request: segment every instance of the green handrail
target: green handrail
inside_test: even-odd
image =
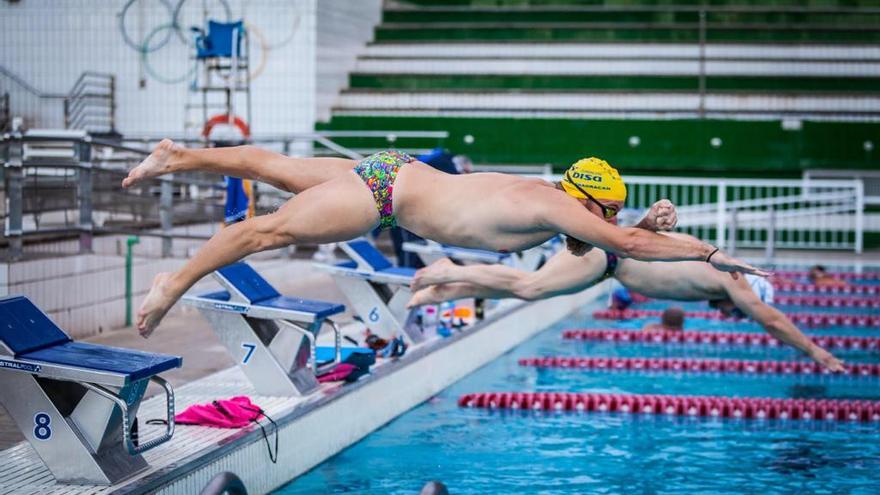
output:
[[[126,306],[125,317],[125,326],[132,326],[132,297],[133,290],[132,275],[133,253],[133,246],[140,242],[139,236],[129,236],[126,242],[126,254],[125,275],[126,279],[125,292],[125,302]]]

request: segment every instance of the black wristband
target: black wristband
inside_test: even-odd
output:
[[[718,252],[720,248],[718,248],[716,247],[707,257],[705,261],[708,263],[710,263],[711,259],[712,256]]]

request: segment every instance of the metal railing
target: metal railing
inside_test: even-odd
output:
[[[46,92],[39,89],[11,70],[0,65],[0,76],[21,90],[19,94],[29,95],[36,100],[36,106],[29,106],[26,111],[18,107],[15,112],[29,114],[30,119],[40,115],[39,120],[43,120],[47,114],[43,114],[45,102],[50,102],[54,105],[59,99],[62,103],[62,122],[66,129],[78,129],[96,133],[115,134],[115,112],[116,108],[115,91],[115,75],[87,71],[82,73],[66,94]],[[7,93],[6,106],[9,116],[13,114]],[[45,120],[55,120],[47,116]],[[59,125],[57,122],[47,125]]]
[[[198,173],[177,174],[145,181],[129,189],[122,189],[120,183],[130,169],[147,155],[159,138],[146,138],[111,140],[96,138],[83,131],[61,130],[31,130],[26,133],[5,134],[0,143],[4,163],[0,207],[0,216],[5,226],[0,246],[5,245],[7,258],[18,259],[24,255],[25,239],[29,241],[30,251],[57,254],[85,253],[94,252],[96,236],[133,235],[162,241],[156,249],[163,257],[171,256],[175,250],[185,252],[212,235],[221,227],[224,217],[225,185],[221,176]],[[280,136],[256,137],[255,141],[268,148],[306,149],[303,144],[320,146],[341,156],[357,159],[362,155],[331,141],[332,133],[305,133]],[[290,193],[259,184],[255,188],[254,202],[258,213],[273,211],[291,197]],[[387,134],[398,134],[407,138],[446,137],[446,133],[381,131]]]
[[[864,199],[865,205],[876,206],[880,205],[880,170],[807,170],[802,173],[803,180],[811,182],[815,184],[824,184],[828,179],[837,180],[861,180],[864,184]],[[869,147],[873,150],[873,144]]]
[[[93,133],[111,134],[116,132],[115,112],[116,108],[115,93],[115,75],[87,71],[83,73],[74,84],[64,102],[64,115],[65,127],[69,129],[81,129]]]
[[[625,177],[629,192],[628,207],[643,211],[660,198],[667,198],[677,205],[680,230],[715,243],[731,252],[739,247],[764,248],[771,259],[777,248],[808,249],[845,249],[860,253],[863,248],[865,195],[862,180],[830,180],[819,183],[801,180],[723,179],[667,177]]]

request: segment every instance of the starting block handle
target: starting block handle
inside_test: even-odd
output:
[[[327,319],[326,322],[329,323],[334,332],[335,343],[335,347],[334,364],[339,364],[342,362],[341,351],[342,338],[341,331],[338,325],[332,319]]]
[[[310,348],[309,366],[313,373],[317,373],[316,343],[314,334],[310,331],[302,328],[286,320],[278,320],[282,325],[304,336],[308,339]]]
[[[82,385],[103,397],[113,402],[120,408],[122,415],[123,440],[130,455],[139,455],[166,442],[172,438],[175,427],[174,419],[175,413],[173,388],[170,383],[158,376],[154,376],[149,379],[155,382],[162,386],[165,391],[166,399],[166,432],[161,437],[145,442],[138,446],[134,445],[131,432],[132,424],[128,409],[128,404],[121,398],[109,390],[99,385],[83,382]]]

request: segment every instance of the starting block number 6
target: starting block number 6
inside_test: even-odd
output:
[[[52,431],[50,426],[51,422],[51,418],[46,412],[37,412],[34,417],[34,422],[35,426],[33,431],[34,437],[38,440],[45,441],[50,439],[52,435]]]
[[[378,321],[380,317],[378,311],[378,307],[374,307],[370,312],[368,316],[369,316],[369,321],[374,322]]]
[[[242,360],[242,364],[247,365],[252,356],[256,347],[256,345],[252,343],[241,343],[241,347],[246,350],[246,352]]]

